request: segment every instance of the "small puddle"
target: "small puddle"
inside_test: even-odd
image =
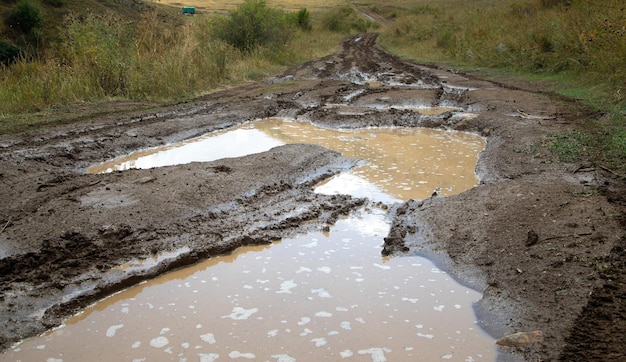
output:
[[[478,327],[472,304],[481,298],[480,293],[461,285],[426,259],[414,256],[382,258],[379,251],[390,226],[386,209],[364,208],[336,223],[328,232],[318,232],[277,241],[270,246],[241,247],[232,254],[210,259],[191,267],[163,275],[105,299],[43,336],[27,340],[2,354],[0,360],[40,360],[53,361],[112,360],[146,361],[153,360],[208,361],[237,359],[267,361],[351,360],[356,361],[428,361],[443,360],[466,361],[494,361],[496,357],[495,341]],[[347,193],[389,203],[429,196],[437,186],[444,195],[459,193],[478,183],[474,171],[478,153],[485,147],[482,138],[471,134],[407,128],[372,129],[343,131],[318,128],[308,123],[269,119],[214,133],[179,145],[144,151],[91,168],[88,172],[107,172],[132,168],[146,168],[225,157],[225,153],[254,145],[257,152],[287,143],[314,143],[342,152],[345,156],[367,160],[368,164],[326,181],[315,189],[322,193]],[[122,267],[142,268],[149,260]]]

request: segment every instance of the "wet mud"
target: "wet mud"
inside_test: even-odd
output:
[[[197,100],[144,113],[112,115],[55,126],[39,131],[0,137],[0,316],[4,327],[0,333],[0,347],[4,349],[23,338],[41,333],[98,299],[136,283],[242,246],[263,244],[299,232],[324,229],[369,200],[313,193],[313,185],[358,163],[324,147],[300,144],[280,146],[259,154],[202,163],[92,175],[86,172],[87,167],[140,149],[173,143],[260,118],[281,117],[309,121],[328,128],[351,128],[386,126],[417,126],[468,131],[484,136],[488,142],[476,166],[481,185],[460,194],[407,201],[398,207],[382,253],[394,255],[409,251],[428,256],[459,280],[478,285],[484,295],[478,307],[484,328],[497,338],[519,332],[542,331],[543,342],[499,347],[504,358],[515,360],[565,360],[584,351],[587,360],[602,360],[601,356],[623,357],[625,348],[619,337],[624,327],[624,182],[611,173],[588,165],[555,163],[539,146],[549,133],[573,129],[594,115],[571,101],[533,90],[533,85],[502,81],[497,83],[436,67],[418,66],[391,56],[375,45],[376,35],[368,34],[347,39],[336,53],[264,81],[214,93]],[[121,269],[135,259],[157,260],[144,268]],[[441,107],[447,110],[428,115],[419,112],[420,107]]]

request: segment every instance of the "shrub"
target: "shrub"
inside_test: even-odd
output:
[[[329,12],[325,18],[323,19],[323,23],[326,29],[335,32],[348,33],[351,27],[347,20],[349,16],[353,13],[353,9],[350,7],[343,7],[337,11],[333,11]]]
[[[359,13],[355,12],[353,8],[349,6],[345,6],[338,10],[334,10],[326,14],[322,21],[324,27],[329,31],[341,33],[349,33],[353,31],[360,32],[367,32],[369,28],[373,26],[372,22],[366,19]]]
[[[43,3],[49,5],[53,7],[57,7],[58,8],[64,6],[66,2],[65,0],[43,0]]]
[[[34,29],[40,27],[43,19],[41,10],[39,7],[28,0],[20,0],[14,9],[5,20],[5,24],[10,27],[17,29],[24,34],[28,34]]]
[[[311,23],[310,14],[306,8],[302,8],[296,15],[296,24],[303,30],[308,31],[312,30],[312,25]]]
[[[19,57],[22,52],[19,48],[7,42],[0,40],[0,64],[9,64],[15,61]]]
[[[292,30],[287,21],[287,18],[283,12],[267,7],[265,0],[245,0],[245,2],[227,16],[218,17],[212,24],[213,33],[218,38],[245,52],[250,52],[259,46],[277,46],[282,47],[288,42],[291,37]]]

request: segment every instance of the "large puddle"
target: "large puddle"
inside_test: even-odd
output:
[[[84,361],[109,360],[147,361],[159,360],[200,361],[229,360],[292,361],[337,360],[370,361],[494,361],[496,354],[494,341],[478,327],[472,307],[481,294],[459,284],[425,258],[411,256],[386,259],[380,256],[381,245],[390,228],[385,209],[365,208],[340,221],[327,232],[308,234],[276,242],[270,246],[244,247],[229,255],[213,258],[189,268],[170,273],[110,297],[71,319],[63,326],[40,337],[28,340],[1,355],[0,360]],[[346,156],[368,160],[367,164],[318,186],[316,192],[357,194],[386,202],[428,197],[437,186],[443,194],[459,193],[474,186],[477,181],[474,170],[478,154],[485,145],[481,137],[462,133],[400,128],[341,131],[320,129],[307,123],[264,120],[212,135],[185,143],[183,147],[147,151],[131,159],[119,159],[90,170],[96,172],[134,167],[155,167],[167,164],[196,161],[201,153],[204,160],[222,158],[231,150],[263,144],[256,152],[282,144],[300,142],[315,143],[340,151]],[[194,154],[194,159],[185,158],[188,153]]]
[[[485,141],[478,135],[467,133],[421,128],[398,127],[394,128],[374,128],[351,130],[339,130],[320,128],[308,122],[288,121],[277,119],[265,119],[168,146],[141,151],[88,168],[89,173],[108,172],[133,168],[151,168],[200,161],[211,161],[228,157],[236,157],[266,151],[274,147],[286,144],[302,143],[317,144],[340,152],[347,157],[365,160],[369,164],[342,175],[332,182],[339,191],[352,194],[361,189],[367,194],[370,188],[374,188],[399,200],[407,200],[412,198],[423,199],[431,195],[436,188],[443,195],[452,195],[474,187],[478,181],[474,170],[479,154],[485,146]]]

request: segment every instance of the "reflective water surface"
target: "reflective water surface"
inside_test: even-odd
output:
[[[314,233],[278,242],[272,245],[241,248],[234,254],[208,260],[193,267],[171,273],[113,296],[69,320],[65,326],[37,339],[29,340],[3,356],[6,360],[89,361],[121,360],[138,361],[170,360],[187,361],[209,361],[241,358],[263,361],[306,361],[329,360],[380,361],[428,361],[443,360],[466,361],[494,361],[495,355],[494,342],[475,323],[472,303],[481,298],[479,293],[458,284],[426,259],[418,257],[380,258],[380,242],[389,230],[383,210],[366,210],[340,221],[327,233]]]
[[[298,143],[317,144],[340,152],[347,157],[366,160],[369,164],[351,171],[352,178],[343,181],[356,181],[369,184],[400,200],[413,198],[422,199],[431,195],[436,188],[440,188],[442,196],[456,194],[475,186],[478,181],[474,169],[480,152],[484,149],[485,143],[483,138],[475,134],[420,128],[399,127],[395,128],[374,128],[351,130],[337,130],[321,128],[306,122],[287,121],[279,119],[266,119],[242,125],[233,129],[216,132],[177,144],[141,151],[91,167],[87,172],[96,173],[133,168],[149,168],[200,161],[210,161],[222,158],[240,156],[265,151],[279,145]]]
[[[277,241],[271,245],[240,248],[233,254],[210,259],[194,266],[170,273],[107,298],[67,321],[65,325],[42,336],[28,340],[1,355],[2,361],[162,361],[212,361],[218,360],[299,361],[336,360],[369,361],[495,361],[495,342],[477,326],[472,306],[480,297],[480,293],[460,285],[426,259],[414,256],[383,258],[379,254],[390,224],[386,210],[367,207],[340,221],[327,232],[314,233]],[[282,144],[300,142],[315,143],[341,152],[347,156],[366,160],[368,164],[317,186],[316,193],[347,193],[389,203],[428,196],[439,186],[442,194],[454,194],[473,187],[477,181],[474,170],[478,154],[485,145],[480,137],[463,133],[399,128],[343,131],[320,129],[309,124],[272,119],[247,124],[232,130],[216,133],[220,140],[205,137],[184,143],[183,147],[149,150],[93,168],[89,172],[103,172],[134,167],[156,167],[168,164],[197,161],[199,156],[220,158],[236,156],[231,150],[240,150],[254,141],[256,152]],[[133,263],[139,266],[155,262],[146,260]],[[185,158],[190,152],[195,158]]]

